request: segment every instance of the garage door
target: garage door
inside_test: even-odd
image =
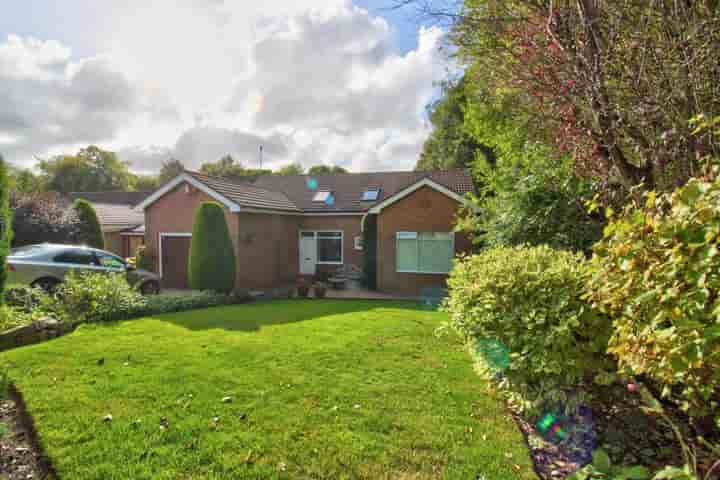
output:
[[[188,275],[188,262],[191,238],[188,236],[162,236],[162,286],[165,288],[172,288],[185,289],[189,288]]]

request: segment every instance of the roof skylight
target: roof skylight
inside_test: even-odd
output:
[[[313,198],[313,202],[326,202],[329,200],[328,199],[332,197],[332,192],[330,191],[320,191],[316,192]]]
[[[363,192],[362,199],[362,201],[376,201],[378,198],[380,190],[379,188],[372,187],[367,189]]]

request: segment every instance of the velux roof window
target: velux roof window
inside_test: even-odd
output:
[[[368,187],[363,193],[362,197],[362,201],[377,201],[377,200],[379,196],[380,189],[376,187]]]
[[[330,191],[319,191],[317,192],[316,192],[313,198],[313,202],[328,202],[328,201],[332,196],[332,192]]]

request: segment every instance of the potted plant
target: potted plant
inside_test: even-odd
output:
[[[317,298],[325,298],[326,294],[327,288],[325,284],[321,282],[317,282],[319,283],[314,284],[313,288],[314,292],[314,297]]]
[[[307,282],[302,279],[298,281],[297,288],[297,294],[299,298],[306,298],[308,297],[310,288]]]

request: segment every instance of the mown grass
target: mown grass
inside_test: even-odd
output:
[[[362,301],[288,300],[171,314],[108,325],[88,325],[58,340],[0,354],[0,362],[9,365],[11,378],[23,393],[43,445],[62,479],[239,479],[243,478],[412,479],[536,479],[521,434],[472,369],[469,358],[459,340],[450,334],[438,337],[434,334],[445,314],[415,309],[412,304]]]

